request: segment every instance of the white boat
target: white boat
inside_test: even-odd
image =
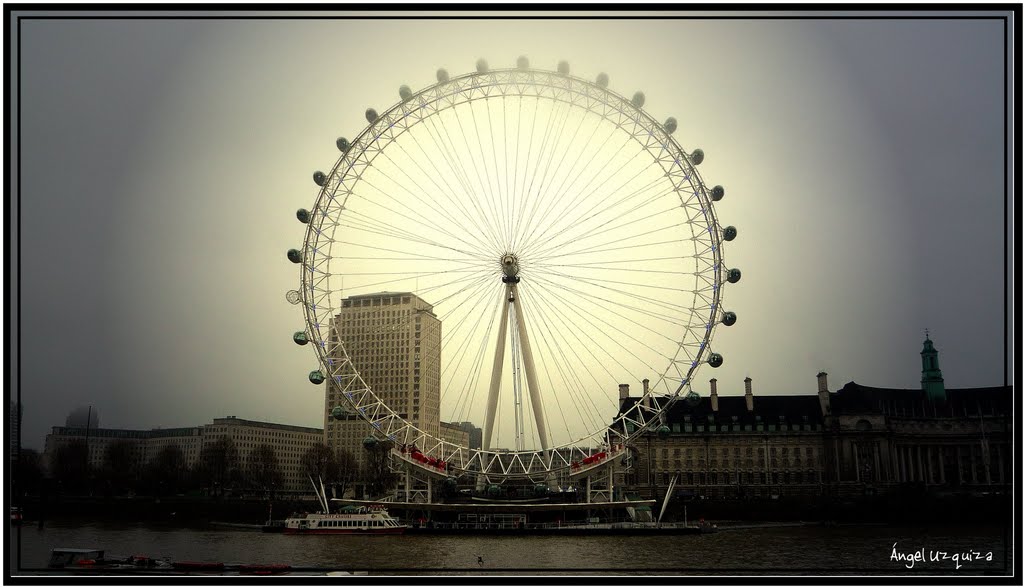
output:
[[[329,503],[322,481],[319,486],[309,477],[323,512],[290,517],[285,520],[283,530],[284,534],[357,534],[361,535],[394,534],[402,534],[409,526],[392,517],[383,506],[346,506],[337,513],[330,513]]]
[[[337,513],[312,513],[299,517],[290,517],[285,520],[284,534],[356,534],[365,535],[388,534],[403,534],[409,526],[392,517],[384,507],[350,506]]]

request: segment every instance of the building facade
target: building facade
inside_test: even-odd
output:
[[[315,444],[322,442],[323,434],[322,429],[241,419],[230,416],[214,419],[212,423],[201,426],[169,429],[133,430],[100,428],[54,427],[45,440],[44,462],[48,468],[52,466],[54,456],[61,447],[77,441],[87,443],[89,468],[98,470],[105,465],[107,451],[114,442],[126,441],[130,444],[135,463],[140,469],[154,460],[163,449],[169,446],[176,446],[181,450],[186,466],[193,468],[199,463],[203,449],[223,438],[230,438],[238,452],[238,465],[244,472],[251,456],[260,445],[266,444],[274,448],[282,478],[281,492],[302,494],[310,492],[309,482],[302,470],[301,459],[303,453]]]
[[[619,476],[626,489],[644,496],[663,496],[672,477],[677,477],[677,494],[729,499],[824,495],[839,496],[868,495],[913,486],[933,491],[980,492],[1005,489],[1010,481],[1010,387],[945,389],[934,344],[926,338],[922,354],[922,385],[920,389],[871,388],[851,382],[834,393],[828,389],[827,373],[817,374],[817,395],[754,396],[750,377],[744,381],[744,395],[719,396],[716,379],[710,380],[710,393],[693,404],[681,400],[667,408],[660,432],[647,433],[631,447],[631,466]],[[620,395],[621,402],[635,402],[639,399]]]
[[[760,498],[783,494],[811,495],[820,493],[823,465],[822,435],[825,427],[817,396],[769,396],[754,398],[751,379],[744,380],[745,394],[741,396],[719,396],[716,380],[712,379],[710,396],[693,405],[683,401],[675,403],[665,411],[665,424],[660,433],[647,434],[631,448],[633,467],[623,475],[624,484],[647,496],[661,495],[675,476],[679,495],[719,499]]]
[[[382,292],[373,294],[354,296],[344,299],[332,327],[332,340],[341,341],[352,364],[367,386],[390,408],[416,427],[436,437],[442,437],[440,414],[441,323],[429,303],[408,292]],[[336,451],[348,450],[362,466],[365,458],[361,440],[371,433],[369,425],[357,415],[347,414],[348,405],[335,381],[328,377],[326,382],[324,420],[324,443]],[[332,417],[332,410],[339,405],[346,413],[341,419]]]

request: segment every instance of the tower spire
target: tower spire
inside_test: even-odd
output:
[[[927,398],[934,401],[944,402],[946,398],[946,394],[942,375],[938,361],[938,351],[934,348],[934,344],[930,339],[928,329],[925,329],[926,338],[921,352],[922,370],[921,386]]]

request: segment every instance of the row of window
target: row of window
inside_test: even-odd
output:
[[[266,434],[272,437],[286,439],[305,439],[309,437],[309,433],[301,433],[277,430],[267,429]],[[206,433],[207,435],[214,434],[225,435],[229,433],[237,433],[240,429],[235,426],[220,425],[208,427]]]
[[[364,528],[368,527],[375,528],[388,526],[383,520],[320,520],[317,527],[324,528]]]
[[[786,458],[792,448],[794,456],[799,456],[802,447],[779,447],[771,446],[768,454],[774,457],[779,454]],[[686,447],[685,452],[687,459],[691,459],[695,451],[699,454],[704,452],[703,448]],[[804,447],[804,454],[808,457],[814,456],[814,447]],[[719,455],[719,449],[713,447],[708,449],[709,455],[713,458]],[[732,447],[731,451],[734,457],[739,457],[741,454],[741,447]],[[764,447],[757,447],[757,453],[758,457],[763,459],[765,452]],[[753,456],[753,447],[749,446],[745,448],[745,455],[749,457]],[[681,448],[673,448],[673,456],[677,458],[681,456]],[[668,448],[662,448],[661,454],[663,459],[668,458]],[[722,448],[721,453],[723,457],[728,455],[731,449],[727,448]]]
[[[772,459],[770,465],[772,468],[788,468],[792,467],[797,468],[807,465],[818,465],[822,464],[811,459],[802,460],[796,457],[792,462],[788,459]],[[749,468],[766,466],[764,459],[756,460],[748,458],[744,461],[743,459],[738,459],[731,461],[725,458],[721,462],[722,468],[736,468],[744,466]],[[655,469],[667,466],[671,463],[677,468],[684,467],[684,461],[676,458],[674,461],[662,460],[655,460]],[[698,459],[696,462],[696,469],[705,468],[705,459]],[[707,465],[713,468],[719,466],[719,459],[711,459]],[[694,468],[694,461],[691,459],[685,461],[685,468]]]
[[[764,485],[770,483],[774,485],[785,484],[819,483],[819,475],[816,470],[775,473],[767,474],[763,472],[740,472],[736,473],[724,472],[697,473],[691,472],[684,473],[676,472],[679,476],[679,481],[687,485],[702,485],[709,484],[713,485],[748,484],[755,485],[759,484]],[[660,475],[660,482],[667,485],[673,475],[663,471]]]
[[[346,308],[353,307],[375,307],[383,305],[392,305],[407,304],[411,303],[411,296],[392,296],[390,297],[366,298],[355,300],[346,299],[342,301],[342,307]]]
[[[781,431],[807,432],[820,430],[820,425],[816,424],[808,424],[786,423],[772,423],[767,425],[759,423],[757,424],[740,424],[736,423],[728,424],[711,424],[707,425],[701,424],[694,425],[689,423],[684,423],[681,427],[678,423],[672,425],[673,432],[702,432],[706,431],[713,432],[756,432],[768,431],[770,432]]]

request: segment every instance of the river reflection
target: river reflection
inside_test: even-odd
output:
[[[108,556],[140,554],[157,558],[251,564],[282,564],[384,573],[526,572],[689,573],[847,573],[1005,574],[1009,555],[1004,549],[1004,528],[997,526],[916,527],[902,526],[850,526],[827,528],[818,526],[725,530],[710,535],[557,537],[553,536],[502,537],[498,536],[292,536],[221,528],[49,521],[42,530],[33,525],[11,529],[11,556],[14,569],[45,569],[52,547],[105,549]],[[932,552],[981,553],[968,560],[961,555],[958,572],[953,560],[915,562],[910,570],[906,557],[893,559],[894,543],[898,553]],[[992,561],[984,560],[990,551]]]

